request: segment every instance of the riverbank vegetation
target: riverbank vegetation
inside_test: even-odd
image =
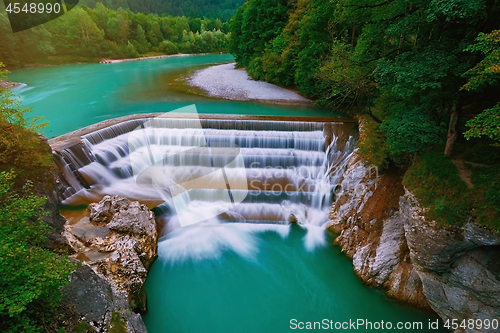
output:
[[[40,139],[37,132],[46,125],[41,118],[29,117],[30,108],[24,107],[20,99],[16,96],[7,88],[0,88],[0,172],[8,172],[12,169],[15,170],[17,176],[13,179],[19,188],[28,180],[35,181],[35,182],[45,184],[48,171],[52,165],[52,157],[48,148]],[[4,66],[0,61],[0,81],[6,79],[8,71],[4,70]]]
[[[75,266],[68,261],[68,257],[43,247],[47,240],[46,234],[53,229],[39,218],[44,214],[43,208],[46,198],[34,194],[36,190],[43,189],[48,183],[52,162],[50,150],[40,139],[35,131],[42,126],[37,119],[31,119],[28,115],[29,109],[23,107],[18,98],[11,93],[8,88],[0,89],[0,240],[0,314],[0,331],[5,332],[43,332],[54,329],[53,323],[56,319],[61,293],[60,287],[68,283],[68,275]],[[0,80],[5,79],[7,73],[0,62]]]
[[[99,2],[94,9],[83,6],[78,6],[64,15],[43,25],[12,34],[6,13],[0,13],[0,60],[9,68],[16,68],[36,64],[56,64],[76,62],[96,62],[103,58],[131,58],[154,55],[167,55],[181,53],[196,53],[227,52],[228,45],[229,24],[218,19],[213,20],[202,18],[135,13],[128,9],[119,8],[115,10],[109,9]]]
[[[360,136],[359,147],[364,159],[381,167],[396,167],[408,169],[405,183],[430,208],[428,216],[443,224],[463,223],[466,215],[473,215],[481,223],[500,230],[500,195],[498,191],[498,162],[473,166],[468,156],[476,149],[497,150],[500,139],[500,32],[500,5],[497,1],[481,0],[468,1],[392,0],[387,1],[369,0],[360,1],[340,0],[334,2],[323,0],[250,0],[240,7],[231,21],[230,52],[235,55],[238,66],[245,67],[252,77],[284,86],[296,87],[304,94],[317,100],[317,104],[327,109],[341,110],[362,120],[365,132]],[[467,167],[467,172],[458,172],[457,165]]]

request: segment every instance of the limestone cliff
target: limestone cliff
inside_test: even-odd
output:
[[[331,229],[339,234],[336,241],[347,255],[353,258],[353,264],[356,274],[368,284],[385,287],[389,295],[400,301],[422,308],[431,308],[444,319],[468,319],[473,318],[491,319],[500,317],[500,276],[499,255],[500,235],[476,224],[471,219],[461,227],[438,228],[433,221],[428,221],[423,217],[424,211],[412,194],[401,184],[401,175],[389,171],[379,175],[376,170],[370,168],[362,162],[358,155],[352,154],[331,214]]]

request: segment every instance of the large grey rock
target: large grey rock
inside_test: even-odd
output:
[[[107,223],[113,218],[114,214],[122,210],[126,210],[131,203],[132,202],[125,197],[121,196],[106,196],[98,203],[93,203],[89,205],[90,213],[90,221],[97,224],[100,223]]]
[[[62,301],[64,306],[70,308],[78,316],[77,320],[82,320],[89,323],[101,332],[105,325],[106,319],[115,309],[112,297],[112,291],[110,283],[98,275],[88,266],[85,265],[80,268],[72,272],[70,276],[70,283],[63,288],[64,295]]]
[[[152,212],[144,205],[142,205],[138,202],[130,202],[127,206],[121,208],[118,214],[114,214],[111,220],[107,225],[108,228],[119,232],[132,234],[138,236],[150,234],[154,233],[155,224],[150,222],[153,217]]]

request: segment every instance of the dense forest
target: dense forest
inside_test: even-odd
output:
[[[118,8],[129,9],[135,12],[153,13],[158,15],[167,14],[174,16],[205,17],[214,20],[218,18],[224,21],[229,20],[235,13],[237,8],[241,6],[244,2],[243,0],[159,0],[150,0],[146,1],[136,0],[103,0],[102,3],[108,8],[117,10]],[[80,0],[79,4],[94,8],[99,1],[95,0]]]
[[[235,55],[238,65],[246,68],[252,77],[285,86],[294,86],[304,94],[317,100],[318,106],[344,111],[363,120],[359,149],[366,161],[382,167],[397,167],[407,171],[404,181],[430,209],[428,216],[444,223],[457,223],[473,212],[479,222],[500,228],[500,171],[498,167],[500,160],[500,36],[500,2],[492,0],[452,1],[409,0],[355,0],[250,0],[240,7],[231,22],[230,51]],[[457,173],[456,160],[471,163],[473,189],[468,189]]]
[[[229,24],[218,19],[212,20],[201,18],[188,17],[159,16],[155,14],[134,13],[129,9],[125,10],[120,8],[116,10],[107,9],[102,3],[97,3],[94,10],[84,6],[80,6],[60,17],[43,25],[17,33],[11,33],[8,19],[5,13],[0,13],[0,60],[9,68],[15,68],[36,63],[50,63],[84,61],[95,61],[101,58],[130,58],[142,55],[152,55],[186,53],[198,53],[227,51]]]

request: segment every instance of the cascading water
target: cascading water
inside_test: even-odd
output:
[[[65,193],[64,203],[96,202],[106,195],[118,194],[156,206],[157,219],[165,226],[164,230],[167,240],[173,236],[168,234],[181,226],[205,220],[199,227],[229,222],[267,224],[267,227],[241,227],[259,229],[278,228],[269,225],[286,225],[294,221],[308,229],[305,241],[306,248],[311,249],[324,243],[324,226],[327,221],[333,190],[339,182],[353,148],[354,136],[345,135],[345,126],[339,123],[283,121],[154,118],[123,122],[83,136],[82,142],[58,151],[57,155],[70,187]],[[173,196],[170,184],[183,184],[180,191]],[[228,150],[228,146],[237,147],[239,159],[234,156],[234,150]],[[193,183],[192,179],[196,179],[195,184],[186,189],[184,184]],[[217,166],[226,172],[216,172]]]
[[[333,240],[322,226],[327,217],[333,186],[341,175],[352,144],[349,137],[355,124],[344,124],[327,121],[308,123],[282,118],[278,121],[245,121],[255,115],[298,117],[324,117],[324,110],[207,99],[174,91],[165,77],[176,71],[233,60],[230,54],[207,55],[147,60],[109,65],[83,64],[14,70],[9,77],[14,81],[28,83],[17,90],[25,104],[33,106],[34,116],[44,116],[50,123],[45,132],[47,136],[67,134],[51,140],[57,162],[67,182],[67,190],[61,195],[66,204],[97,202],[106,194],[122,194],[152,206],[165,224],[158,248],[159,256],[150,271],[145,286],[148,296],[148,313],[143,318],[149,333],[180,332],[192,333],[257,332],[290,332],[290,320],[321,321],[326,318],[341,322],[361,318],[371,321],[422,321],[427,328],[428,319],[438,319],[389,301],[377,290],[362,284],[353,273],[352,262],[335,246],[316,246]],[[203,145],[198,157],[189,156],[194,146],[192,120],[171,119],[169,127],[179,129],[175,135],[193,142],[173,142],[158,150],[158,161],[147,159],[136,169],[132,168],[128,135],[150,119],[133,120],[95,132],[84,137],[68,132],[111,118],[147,112],[164,112],[195,102],[204,118],[231,119],[235,120],[200,119],[206,144],[228,142],[233,133],[243,159],[232,163],[244,163],[249,193],[234,208],[208,221],[181,227],[167,185],[162,189],[148,187],[139,170],[148,171],[160,166],[167,172],[168,158],[172,158],[180,182],[194,171],[206,174],[199,166],[209,166]],[[208,215],[203,211],[232,205],[217,185],[202,190],[191,189],[181,194],[193,215]],[[64,210],[70,227],[86,237],[104,236],[89,229],[88,212]],[[228,164],[233,157],[216,154],[212,158],[215,167]],[[241,176],[233,165],[226,167],[226,177]],[[99,260],[103,254],[85,252],[88,260]],[[302,225],[290,224],[290,210]],[[231,187],[234,201],[239,199],[236,187]],[[286,194],[275,184],[288,185]],[[173,151],[163,157],[162,149]],[[319,178],[310,170],[318,170]],[[145,182],[138,185],[137,177]],[[211,116],[217,112],[225,116]],[[317,191],[324,194],[308,195]],[[221,185],[220,177],[214,183]]]

